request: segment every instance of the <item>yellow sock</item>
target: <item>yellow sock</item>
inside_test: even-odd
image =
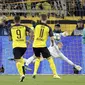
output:
[[[50,65],[50,67],[53,73],[53,75],[56,75],[57,74],[56,69],[56,67],[52,58],[50,58],[52,57],[48,58],[48,61]]]
[[[38,68],[40,64],[40,59],[38,57],[35,62],[34,68],[34,72],[33,75],[36,75],[37,73]]]
[[[22,57],[20,60],[19,58],[16,62],[16,66],[20,75],[21,76],[25,74],[24,66],[24,62]]]
[[[24,65],[24,61],[23,57],[21,57],[20,61],[22,65],[23,67]]]

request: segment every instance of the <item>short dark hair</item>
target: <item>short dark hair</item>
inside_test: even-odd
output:
[[[17,14],[14,18],[15,23],[16,22],[20,22],[20,16],[18,15]]]
[[[47,15],[45,14],[41,14],[41,17],[43,21],[47,20]]]
[[[60,24],[55,24],[55,26],[60,27]]]

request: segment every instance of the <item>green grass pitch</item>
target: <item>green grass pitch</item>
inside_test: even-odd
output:
[[[33,80],[32,76],[26,75],[26,77],[24,81],[25,82],[19,82],[19,76],[17,75],[0,75],[0,85],[85,85],[85,75],[63,75],[59,76],[63,79],[53,79],[51,75],[46,76],[48,75],[38,75],[35,80],[34,78]]]

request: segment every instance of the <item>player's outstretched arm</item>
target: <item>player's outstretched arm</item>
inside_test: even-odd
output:
[[[52,46],[54,46],[54,36],[50,37],[51,39]]]

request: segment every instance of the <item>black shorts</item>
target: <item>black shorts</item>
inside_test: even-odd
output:
[[[44,58],[49,58],[51,56],[49,50],[48,51],[47,47],[43,47],[45,48],[33,48],[33,50],[35,54],[36,57],[40,57],[41,53],[43,57]]]
[[[14,59],[19,59],[23,56],[26,51],[27,48],[26,48],[17,47],[13,49]]]

